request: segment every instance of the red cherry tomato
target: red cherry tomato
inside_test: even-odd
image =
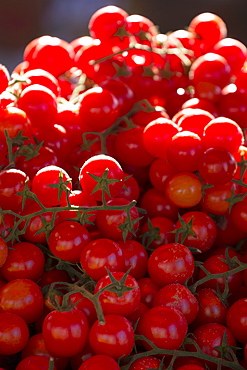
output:
[[[154,282],[160,286],[162,286],[173,283],[177,283],[184,284],[187,279],[191,278],[194,271],[194,259],[192,254],[188,248],[184,245],[177,243],[169,243],[171,244],[166,244],[159,247],[153,251],[149,258],[148,265],[148,271],[150,276]]]
[[[50,354],[55,357],[70,357],[75,355],[81,351],[84,347],[88,339],[89,327],[87,319],[83,312],[77,309],[73,309],[69,311],[59,311],[55,310],[51,312],[46,316],[42,327],[42,331],[45,344]]]
[[[140,289],[137,282],[131,275],[127,275],[127,277],[124,283],[124,287],[132,288],[132,290],[125,292],[119,296],[116,293],[105,290],[100,294],[99,299],[101,306],[103,310],[104,314],[116,314],[126,316],[130,315],[137,307],[140,300]],[[97,283],[95,287],[94,293],[98,293],[101,289],[111,284],[111,278],[107,275],[100,279]],[[124,273],[118,272],[113,272],[112,274],[115,279],[119,281],[124,277]]]
[[[98,281],[101,278],[107,274],[106,268],[112,272],[121,272],[125,270],[125,260],[123,252],[118,243],[109,239],[100,238],[90,242],[83,248],[80,259],[80,263],[83,269],[89,276]]]
[[[143,314],[138,323],[137,330],[138,334],[143,335],[152,342],[158,347],[162,349],[170,349],[174,350],[180,348],[187,333],[188,327],[187,321],[182,313],[176,309],[171,307],[158,306],[150,309],[150,310]],[[142,341],[145,348],[150,350],[150,345],[146,342]]]
[[[7,356],[15,354],[21,351],[25,346],[28,340],[29,336],[29,330],[27,325],[23,318],[13,313],[5,312],[7,313],[0,313],[0,355]]]
[[[97,320],[91,328],[89,335],[89,342],[92,349],[96,354],[101,355],[107,355],[112,357],[117,360],[121,357],[122,358],[126,357],[130,354],[133,349],[134,343],[134,331],[129,321],[124,317],[120,315],[114,314],[105,315],[105,324],[103,325]]]

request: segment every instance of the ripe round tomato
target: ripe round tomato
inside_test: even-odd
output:
[[[43,310],[44,304],[44,298],[40,288],[36,283],[29,279],[24,279],[20,278],[11,281],[5,284],[0,291],[0,312],[7,312],[19,315],[21,317],[29,324],[35,322],[41,315]]]
[[[219,185],[229,183],[233,178],[237,170],[237,164],[233,156],[229,151],[222,148],[208,148],[203,154],[198,164],[198,169],[201,176],[204,181],[212,185]]]
[[[221,356],[219,351],[214,347],[222,345],[223,337],[224,336],[226,337],[226,341],[225,346],[236,346],[236,341],[233,332],[227,327],[223,325],[216,323],[209,323],[199,326],[193,333],[193,338],[203,352],[211,356],[219,358]],[[188,349],[195,352],[195,348],[193,344],[188,345]]]
[[[192,323],[198,314],[199,306],[197,299],[190,291],[188,288],[183,285],[176,283],[172,284],[169,284],[161,288],[157,293],[154,298],[153,307],[159,306],[172,307],[178,310],[183,314],[187,321],[188,325]]]
[[[130,166],[139,167],[144,167],[150,165],[154,158],[144,147],[143,137],[144,127],[138,126],[127,130],[123,131],[118,134],[115,143],[116,158],[124,165],[125,164]]]
[[[104,189],[108,195],[108,196],[115,197],[121,189],[122,185],[121,181],[123,181],[124,173],[120,165],[113,157],[101,154],[94,156],[87,160],[80,169],[79,177],[79,181],[81,186],[83,190],[92,195],[94,199],[98,200],[102,200],[102,189],[96,189],[96,187],[99,183],[100,179],[107,170],[107,179],[111,180],[114,179],[118,181],[114,182],[110,182],[108,190],[106,186]],[[97,175],[97,181],[92,177]]]
[[[174,283],[178,283],[183,284],[191,277],[194,271],[194,259],[192,254],[188,248],[184,245],[177,243],[169,243],[171,244],[166,244],[159,247],[153,251],[149,258],[148,265],[148,271],[151,278],[154,282],[160,286],[164,286],[168,284]]]
[[[226,37],[227,33],[227,27],[225,23],[222,18],[215,14],[208,12],[204,12],[206,13],[201,13],[195,16],[191,21],[188,28],[190,32],[194,32],[201,41],[203,45],[203,50],[210,50],[217,42]]]
[[[177,206],[172,203],[165,194],[164,191],[161,191],[154,188],[149,188],[143,195],[140,201],[140,206],[145,209],[149,218],[158,217],[165,217],[173,221],[177,221],[178,213],[179,210]]]
[[[120,368],[118,364],[111,356],[105,355],[95,355],[85,360],[79,368],[78,370],[96,370],[94,369],[101,370],[110,370],[108,369],[115,370],[120,370]]]
[[[90,241],[90,235],[88,230],[84,226],[77,222],[73,221],[63,221],[54,227],[49,236],[48,243],[49,248],[54,255],[59,258],[73,263],[78,263],[83,249]]]
[[[231,305],[227,313],[227,326],[231,331],[238,342],[245,343],[247,342],[247,319],[246,321],[247,315],[247,299],[245,298],[241,298]]]
[[[132,362],[130,368],[129,366],[129,370],[142,370],[153,369],[157,368],[158,369],[161,363],[161,360],[156,357],[152,356],[145,356],[135,360]]]
[[[184,171],[190,172],[194,172],[198,169],[199,163],[203,153],[202,141],[200,137],[195,133],[188,131],[182,130],[184,131],[179,132],[173,136],[167,150],[167,158],[171,165],[181,172]]]
[[[20,242],[14,244],[11,248],[8,253],[8,257],[5,263],[2,267],[1,271],[6,280],[8,281],[20,278],[30,279],[31,280],[36,281],[40,278],[45,266],[45,260],[44,255],[40,248],[33,243],[25,242]]]
[[[50,354],[54,357],[70,357],[75,355],[81,351],[84,347],[88,339],[89,329],[89,325],[86,317],[84,313],[77,309],[73,309],[69,311],[59,311],[55,310],[51,312],[45,317],[42,328],[42,331],[45,344]]]
[[[88,29],[91,36],[98,39],[108,41],[115,36],[118,30],[122,28],[126,27],[126,20],[128,16],[127,12],[119,7],[115,6],[106,6],[101,8],[94,12],[89,21]]]
[[[190,211],[192,212],[187,212],[183,214],[182,219],[177,221],[175,229],[183,228],[182,232],[179,235],[178,241],[181,242],[183,239],[183,244],[189,247],[197,248],[200,252],[204,252],[208,250],[213,247],[217,234],[217,229],[214,220],[207,214],[201,211]],[[187,226],[182,225],[182,220],[183,220]],[[191,228],[189,225],[190,221],[192,223]]]
[[[50,358],[46,357],[48,356],[38,355],[31,355],[21,360],[18,364],[16,368],[16,370],[36,369],[45,370],[49,368]],[[53,369],[55,370],[58,368],[54,365]]]
[[[194,88],[194,96],[198,98],[206,99],[214,103],[218,100],[220,95],[223,88],[230,83],[231,79],[231,69],[225,58],[213,52],[209,52],[201,56],[195,60],[190,69],[189,76]]]
[[[129,231],[121,228],[128,220],[127,216],[127,212],[123,210],[109,210],[98,210],[96,218],[96,224],[102,236],[116,241],[123,239],[123,233],[128,239],[133,234]],[[130,210],[130,218],[133,224],[133,233],[137,231],[139,227],[139,220],[138,222],[139,215],[138,211],[136,207],[132,207]],[[125,199],[121,198],[117,198],[107,201],[107,206],[121,206],[128,205],[129,201]]]
[[[33,178],[32,185],[32,191],[36,194],[38,198],[44,205],[48,207],[60,205],[61,203],[65,201],[66,197],[66,191],[69,192],[72,188],[71,180],[67,172],[61,167],[50,165],[52,166],[47,166],[38,171]]]
[[[226,258],[224,254],[217,254],[211,256],[204,261],[203,267],[212,274],[216,274],[225,272],[231,269],[229,265],[225,261],[224,263],[225,258]],[[229,292],[233,292],[241,286],[243,279],[243,272],[238,272],[227,277],[228,281]],[[222,293],[225,288],[225,277],[219,278],[212,278],[199,286],[202,288],[211,288],[217,290],[217,286]],[[198,275],[198,280],[203,278],[207,275],[201,268]]]
[[[164,217],[153,217],[148,220],[148,221],[144,223],[141,229],[141,235],[144,235],[143,238],[145,237],[145,233],[148,233],[145,239],[147,240],[149,249],[155,249],[164,244],[166,244],[171,243],[175,241],[175,234],[171,231],[174,231],[175,225],[173,221],[168,218]],[[153,240],[149,243],[149,238],[150,236]]]
[[[16,157],[16,168],[26,173],[29,177],[31,181],[36,173],[44,167],[52,165],[59,166],[59,160],[53,149],[43,145],[39,150],[39,154],[27,160],[27,157],[25,157],[21,155]]]
[[[149,123],[144,129],[143,134],[143,140],[144,146],[147,151],[151,155],[155,157],[164,158],[165,160],[167,149],[171,142],[173,136],[177,134],[179,130],[176,124],[172,120],[165,118],[159,118]]]
[[[49,359],[50,359],[50,355],[45,345],[42,332],[40,332],[37,334],[31,335],[26,345],[23,349],[21,353],[22,360],[23,359],[35,355],[44,356]],[[60,370],[65,370],[69,360],[65,358],[57,357],[58,358],[54,358],[54,363],[57,369]],[[46,367],[45,370],[47,369]]]
[[[156,346],[162,349],[168,349],[172,350],[179,349],[182,344],[185,337],[187,333],[188,327],[187,321],[182,313],[176,309],[172,307],[157,306],[152,308],[142,315],[138,323],[137,331],[139,335],[144,335],[148,339],[153,342]],[[142,341],[145,348],[150,350],[150,345],[146,342]]]
[[[53,216],[53,212],[41,212],[42,214],[35,215],[27,220],[20,223],[19,227],[20,231],[24,229],[24,233],[23,235],[26,241],[33,243],[47,243],[47,237],[45,227],[46,223],[48,224],[52,222]],[[24,209],[21,213],[22,216],[32,215],[33,214],[41,211],[41,207],[34,201],[30,203],[26,203]],[[55,223],[56,225],[56,220]],[[26,225],[27,222],[27,227]]]
[[[135,278],[135,279],[139,279],[143,277],[146,273],[147,271],[148,255],[146,250],[143,246],[142,244],[135,240],[129,239],[125,241],[119,240],[118,243],[123,252],[125,259],[125,267],[124,271],[127,272],[130,268],[129,274]]]
[[[56,95],[48,88],[42,85],[38,84],[34,84],[27,87],[22,91],[20,96],[18,100],[18,108],[24,111],[27,115],[31,122],[32,126],[36,128],[40,128],[45,125],[47,128],[52,124],[55,119],[57,115],[57,104]]]
[[[183,208],[189,208],[194,206],[198,204],[202,198],[202,185],[199,179],[196,174],[189,172],[180,172],[170,177],[168,181],[165,190],[165,194],[170,202],[172,202],[175,206]]]
[[[83,248],[80,259],[80,263],[84,271],[92,278],[97,281],[101,278],[107,274],[106,268],[112,272],[123,272],[125,269],[125,260],[123,252],[118,243],[109,239],[104,238],[100,238],[90,242]]]
[[[89,342],[92,349],[96,354],[107,355],[112,357],[117,360],[121,357],[123,358],[129,355],[133,349],[134,343],[134,331],[129,321],[124,317],[120,315],[114,314],[105,315],[105,324],[103,325],[97,320],[93,325],[90,330],[89,337]]]
[[[69,43],[62,39],[57,37],[53,37],[48,35],[44,35],[33,40],[29,43],[26,46],[23,57],[24,61],[29,62],[29,69],[41,68],[49,72],[57,77],[69,70],[73,67],[73,59],[74,55],[73,48]]]
[[[100,294],[99,299],[101,306],[103,310],[104,314],[116,314],[120,315],[127,316],[133,313],[133,312],[137,307],[140,301],[140,295],[141,297],[140,289],[136,280],[132,276],[128,274],[126,279],[124,283],[124,287],[132,288],[133,289],[123,293],[119,297],[117,293],[116,293],[105,290]],[[110,276],[105,275],[98,281],[95,287],[94,294],[98,293],[101,289],[111,284],[112,282]],[[123,272],[113,272],[112,274],[115,279],[119,281],[123,278],[124,274]]]
[[[112,126],[118,117],[119,114],[117,98],[108,90],[104,88],[98,86],[87,90],[80,95],[79,108],[79,113],[82,120],[89,128],[91,132],[92,131],[100,132]]]
[[[209,323],[218,323],[224,325],[226,324],[226,317],[228,308],[217,295],[213,289],[209,288],[205,288],[198,290],[196,297],[199,304],[198,307],[199,308],[198,313],[193,323],[193,327],[197,327],[204,324]]]
[[[209,122],[205,127],[202,139],[202,142],[205,149],[218,147],[223,148],[233,154],[239,150],[239,148],[243,143],[244,138],[243,133],[240,127],[234,120],[224,117],[217,117]]]
[[[0,313],[0,355],[7,356],[15,354],[21,351],[25,346],[28,340],[29,336],[29,330],[27,325],[23,318],[13,313],[6,312],[4,313]]]
[[[22,171],[17,169],[8,169],[0,171],[0,200],[1,208],[4,209],[19,212],[22,210],[22,204],[23,196],[16,193],[24,191],[25,183],[30,184],[29,177]]]

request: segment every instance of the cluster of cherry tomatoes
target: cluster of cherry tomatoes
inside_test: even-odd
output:
[[[4,65],[0,70],[0,370],[70,370],[143,370],[147,369],[190,370],[247,369],[247,203],[245,199],[247,184],[246,162],[247,154],[245,131],[247,127],[247,48],[240,41],[227,37],[227,26],[219,16],[209,13],[198,14],[186,28],[162,35],[150,19],[140,15],[129,15],[122,8],[107,6],[95,12],[89,22],[89,36],[82,36],[69,43],[57,37],[43,36],[32,41],[26,46],[22,61],[10,74]]]

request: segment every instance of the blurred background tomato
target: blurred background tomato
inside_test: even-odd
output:
[[[247,34],[246,24],[247,0],[129,0],[92,0],[94,1],[83,0],[0,0],[0,63],[6,65],[10,73],[21,60],[24,48],[32,39],[44,35],[48,35],[60,37],[69,42],[78,37],[88,35],[87,25],[92,14],[98,9],[107,5],[114,5],[119,6],[126,10],[129,14],[141,14],[151,19],[159,28],[160,32],[165,33],[179,29],[186,28],[193,17],[202,12],[211,12],[217,14],[226,22],[228,30],[228,37],[233,37],[247,44]]]

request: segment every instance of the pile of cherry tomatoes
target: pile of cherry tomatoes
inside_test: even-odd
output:
[[[0,71],[0,370],[148,370],[212,370],[229,369],[242,370],[247,368],[247,203],[247,152],[245,131],[247,126],[247,48],[243,43],[227,36],[227,26],[219,16],[211,13],[198,14],[185,29],[162,35],[151,20],[138,14],[130,15],[117,6],[107,6],[95,12],[88,23],[89,36],[82,36],[70,42],[46,35],[33,40],[25,48],[22,61],[11,73],[2,64]]]

